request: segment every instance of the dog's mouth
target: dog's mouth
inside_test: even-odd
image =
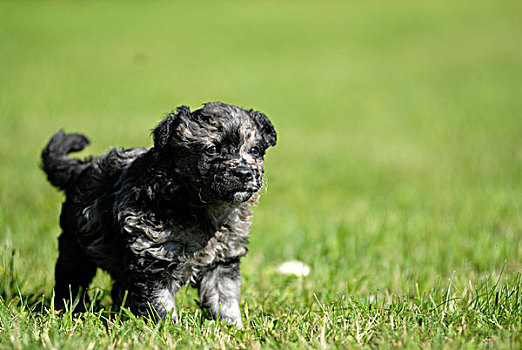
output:
[[[203,202],[208,201],[219,201],[237,204],[248,201],[252,196],[260,190],[262,183],[262,179],[259,177],[248,179],[244,181],[235,177],[223,176],[221,177],[216,175],[211,183],[198,189],[200,198]]]
[[[252,191],[236,191],[232,196],[232,203],[242,203],[246,201],[251,198],[251,196],[256,192]]]
[[[229,202],[236,203],[241,203],[245,202],[251,198],[254,193],[258,192],[260,188],[257,184],[251,183],[247,183],[242,186],[232,189],[227,192],[226,196]]]
[[[198,192],[199,200],[204,203],[215,202],[227,202],[233,204],[239,204],[248,201],[252,196],[254,194],[259,191],[260,187],[253,184],[245,184],[242,186],[235,186],[231,188],[229,187],[227,188],[223,186],[210,186],[210,188],[205,189],[205,187],[199,187]]]

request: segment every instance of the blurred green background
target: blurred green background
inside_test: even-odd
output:
[[[93,143],[84,154],[100,154],[112,146],[151,146],[150,130],[169,112],[183,103],[195,109],[205,102],[217,100],[263,111],[271,118],[279,134],[279,143],[266,156],[268,189],[256,210],[249,254],[243,261],[245,299],[258,300],[272,289],[284,289],[284,283],[269,271],[281,261],[298,258],[311,266],[311,275],[303,281],[306,289],[325,299],[347,292],[366,295],[379,292],[407,293],[416,287],[426,291],[452,276],[464,284],[489,274],[521,271],[522,125],[522,1],[257,1],[253,2],[229,1],[1,1],[0,6],[0,236],[4,253],[14,246],[23,292],[50,293],[57,250],[58,216],[63,195],[50,186],[38,167],[41,148],[58,128],[86,134]],[[103,289],[111,286],[103,276],[97,282]]]

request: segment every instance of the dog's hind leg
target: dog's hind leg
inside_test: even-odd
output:
[[[55,273],[55,310],[64,309],[68,302],[71,308],[74,302],[78,296],[80,300],[73,311],[85,311],[86,306],[89,302],[87,294],[87,289],[89,285],[96,273],[97,266],[89,259],[81,249],[73,235],[64,232],[59,238],[59,256],[56,264]]]

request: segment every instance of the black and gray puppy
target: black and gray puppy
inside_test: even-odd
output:
[[[273,126],[263,113],[213,101],[194,111],[183,105],[166,117],[153,131],[154,148],[114,149],[99,157],[80,160],[67,157],[68,153],[81,150],[89,143],[83,135],[59,132],[54,135],[42,153],[44,170],[53,185],[65,191],[66,199],[63,205],[60,221],[63,232],[59,238],[59,255],[55,272],[56,283],[55,290],[57,308],[62,308],[66,302],[80,294],[83,301],[87,297],[85,291],[99,267],[109,272],[114,281],[112,295],[114,304],[119,305],[125,300],[125,305],[138,315],[154,315],[164,319],[170,313],[176,321],[175,295],[181,286],[189,283],[198,288],[202,305],[208,308],[212,316],[241,327],[242,323],[238,300],[240,296],[240,280],[239,261],[247,252],[246,246],[251,223],[249,206],[257,202],[264,170],[263,157],[267,148],[276,144],[276,133]]]

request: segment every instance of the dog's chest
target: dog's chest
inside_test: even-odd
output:
[[[183,275],[187,279],[192,278],[200,269],[217,262],[223,262],[240,257],[246,254],[246,247],[250,226],[249,213],[239,208],[233,208],[226,211],[220,210],[209,211],[197,219],[183,221],[176,217],[169,219],[159,220],[150,215],[145,220],[144,216],[139,220],[135,217],[128,217],[125,224],[124,231],[130,232],[129,247],[135,255],[171,262],[170,266],[175,270],[177,275]]]

